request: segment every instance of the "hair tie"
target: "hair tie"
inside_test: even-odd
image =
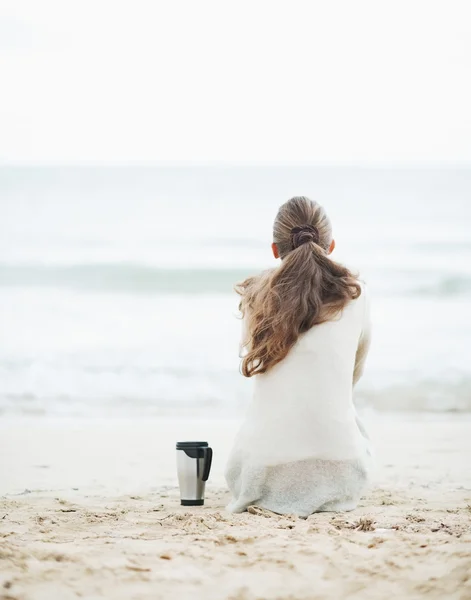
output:
[[[297,249],[300,245],[311,242],[318,244],[320,239],[319,232],[317,228],[313,226],[307,224],[302,226],[298,226],[291,229],[291,244],[293,249]]]

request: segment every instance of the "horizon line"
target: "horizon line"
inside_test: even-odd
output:
[[[172,168],[185,167],[297,167],[334,168],[440,168],[471,168],[471,160],[434,160],[412,161],[291,161],[287,160],[269,161],[258,161],[222,160],[218,161],[160,160],[139,161],[135,160],[107,161],[109,160],[97,161],[12,161],[0,159],[0,168],[14,168],[19,167],[42,168],[75,167],[168,167]]]

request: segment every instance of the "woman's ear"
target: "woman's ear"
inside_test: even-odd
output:
[[[279,258],[279,254],[277,246],[275,243],[271,243],[273,244],[271,246],[274,258],[277,259]]]
[[[328,254],[330,254],[334,251],[336,244],[335,245],[335,241],[333,238],[329,248]]]

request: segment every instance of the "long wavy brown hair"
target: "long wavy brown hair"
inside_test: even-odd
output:
[[[323,207],[305,196],[292,198],[280,207],[273,226],[273,241],[276,245],[281,261],[280,266],[244,281],[236,286],[236,291],[241,295],[240,309],[246,324],[246,338],[243,343],[246,353],[242,360],[241,370],[244,376],[248,377],[265,372],[284,359],[302,334],[314,326],[334,318],[346,305],[349,301],[360,296],[361,288],[357,278],[344,266],[333,261],[328,255],[332,240],[332,229],[330,221]]]

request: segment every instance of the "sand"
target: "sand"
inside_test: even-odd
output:
[[[231,421],[171,421],[3,419],[0,423],[0,600],[66,600],[70,598],[151,599],[333,599],[432,598],[464,600],[471,598],[471,417],[464,415],[370,415],[368,419],[379,457],[376,484],[353,513],[343,514],[316,514],[305,520],[290,516],[278,516],[256,508],[249,513],[235,516],[224,511],[228,498],[223,479],[223,467],[237,424]],[[180,506],[174,466],[174,441],[202,437],[209,440],[216,454],[205,507],[191,509]]]

